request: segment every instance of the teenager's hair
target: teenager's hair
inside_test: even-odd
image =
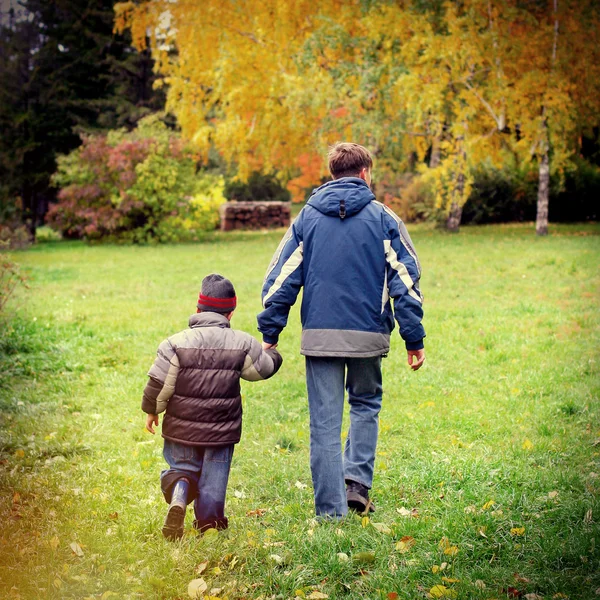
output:
[[[372,158],[368,150],[362,146],[355,143],[338,142],[331,147],[328,154],[329,166],[330,173],[334,179],[338,179],[342,177],[357,177],[363,168],[371,169],[373,164]]]

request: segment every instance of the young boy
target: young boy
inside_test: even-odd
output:
[[[251,381],[267,379],[277,372],[283,360],[275,348],[264,350],[259,342],[247,333],[230,328],[230,321],[237,303],[234,287],[230,281],[218,274],[211,274],[203,279],[196,314],[189,318],[189,328],[172,336],[160,344],[143,396],[142,409],[146,414],[146,428],[154,435],[153,424],[158,425],[158,414],[166,409],[162,430],[164,441],[164,457],[170,468],[161,472],[161,489],[169,507],[162,532],[167,539],[182,537],[186,506],[194,500],[195,528],[201,532],[210,528],[225,529],[229,524],[224,512],[226,490],[234,446],[241,439],[242,409],[239,377]]]

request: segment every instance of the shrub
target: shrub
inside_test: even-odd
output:
[[[51,207],[47,216],[48,223],[68,238],[111,239],[140,243],[155,241],[172,242],[195,239],[204,232],[215,228],[218,218],[218,205],[224,202],[222,177],[197,172],[197,158],[176,133],[168,129],[155,114],[140,121],[137,129],[131,132],[120,130],[101,135],[83,137],[81,146],[70,154],[59,158],[57,171],[52,182],[60,188],[58,203]]]
[[[26,278],[21,272],[19,266],[8,258],[2,251],[8,245],[3,243],[0,247],[0,314],[2,313],[9,299],[17,287],[22,284],[26,287]]]
[[[275,176],[253,171],[247,182],[233,180],[229,180],[226,185],[224,190],[224,194],[227,199],[234,201],[276,201],[287,202],[291,200],[291,194],[289,190],[282,186]]]
[[[37,243],[43,243],[56,242],[62,240],[61,234],[48,226],[37,227],[35,238]]]

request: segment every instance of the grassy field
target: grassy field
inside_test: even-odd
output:
[[[87,246],[77,243],[48,244],[11,255],[30,276],[30,288],[13,299],[0,326],[0,598],[114,598],[187,599],[189,581],[203,578],[206,595],[222,599],[312,598],[375,599],[469,598],[586,599],[600,595],[600,415],[599,342],[600,226],[553,226],[549,238],[536,239],[531,225],[466,228],[454,236],[424,228],[412,232],[423,266],[427,362],[419,372],[411,373],[398,335],[384,364],[384,400],[373,494],[378,510],[368,520],[355,515],[340,523],[314,522],[308,451],[308,416],[297,306],[279,345],[285,362],[276,379],[244,385],[244,435],[234,457],[227,504],[230,529],[197,537],[192,530],[190,509],[184,538],[175,544],[163,540],[160,531],[166,507],[157,481],[163,465],[161,438],[145,433],[139,399],[160,340],[188,325],[203,275],[217,271],[234,280],[240,301],[232,326],[255,333],[262,277],[282,232],[216,235],[204,244],[158,247]]]

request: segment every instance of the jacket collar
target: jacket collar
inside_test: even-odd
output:
[[[222,314],[213,312],[204,312],[200,313],[194,314],[189,319],[189,328],[206,327],[215,327],[230,328],[230,321]]]

